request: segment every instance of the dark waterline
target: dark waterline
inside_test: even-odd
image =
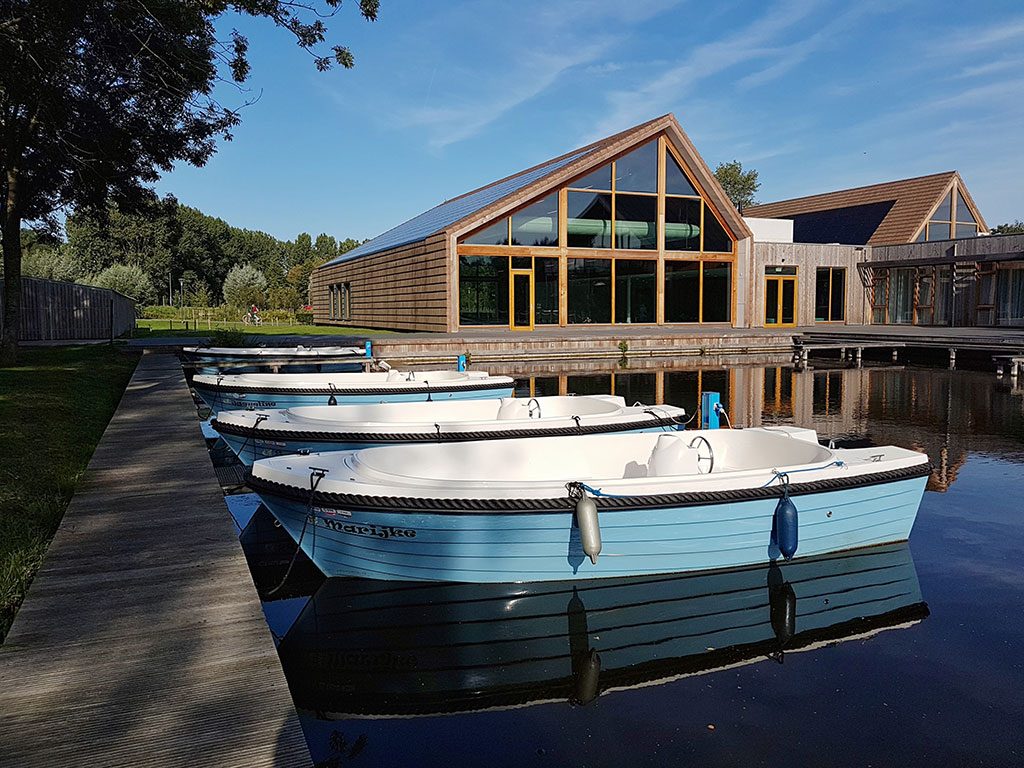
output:
[[[821,438],[893,444],[928,452],[934,469],[909,546],[880,548],[866,553],[727,573],[626,580],[591,585],[420,585],[323,578],[308,562],[299,562],[284,588],[264,603],[315,762],[326,765],[421,766],[813,765],[1020,765],[1024,754],[1024,663],[1020,654],[1024,604],[1024,392],[986,373],[880,367],[798,371],[783,366],[707,368],[702,371],[637,371],[610,366],[590,371],[516,370],[519,394],[604,393],[612,387],[629,402],[663,400],[694,410],[701,389],[720,391],[736,425],[791,423],[815,427]],[[258,512],[242,536],[262,595],[279,583],[295,546]]]

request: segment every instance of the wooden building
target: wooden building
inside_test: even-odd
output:
[[[757,323],[766,327],[828,323],[945,326],[1024,326],[1024,239],[1020,236],[987,236],[987,226],[959,173],[949,172],[748,207],[743,213],[753,221],[783,218],[792,222],[792,243],[755,243],[751,274],[757,276]]]
[[[699,336],[724,328],[780,328],[821,324],[913,323],[927,325],[1024,325],[1024,266],[1018,244],[977,237],[988,229],[961,177],[954,171],[753,206],[739,214],[673,116],[665,115],[445,202],[405,222],[318,268],[311,279],[315,323],[419,331],[454,332],[475,327],[519,331],[564,327],[671,326]],[[789,231],[783,242],[756,241],[748,221],[772,224],[763,231]]]
[[[683,325],[698,327],[748,326],[749,286],[745,280],[751,252],[751,233],[673,116],[668,114],[440,204],[315,270],[311,283],[315,323],[426,331],[453,331],[476,327],[501,327],[521,332],[554,326]]]

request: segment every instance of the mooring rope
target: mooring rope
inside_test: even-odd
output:
[[[787,487],[789,483],[789,475],[802,472],[819,471],[829,468],[833,466],[840,467],[845,467],[846,463],[841,460],[835,460],[819,467],[812,467],[783,471],[772,469],[773,477],[760,487],[763,488],[767,487],[777,480],[781,480]]]
[[[326,469],[310,467],[310,491],[303,523],[296,549],[289,563],[284,576],[278,585],[267,593],[268,597],[274,595],[287,583],[298,556],[308,523],[312,515],[312,508],[314,497],[320,482],[327,473]],[[316,526],[314,521],[314,549],[315,547],[315,530]]]

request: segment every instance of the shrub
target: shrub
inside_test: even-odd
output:
[[[265,276],[256,268],[248,264],[241,264],[233,266],[225,280],[223,288],[223,296],[228,305],[238,308],[247,308],[252,305],[261,305],[265,303],[265,294],[267,283]]]
[[[296,289],[290,286],[271,288],[268,295],[268,302],[270,307],[274,309],[287,310],[293,311],[302,304],[303,298]]]
[[[131,265],[115,264],[103,270],[90,281],[96,286],[113,290],[134,299],[140,304],[151,303],[155,298],[156,293],[150,278],[139,266]]]
[[[211,332],[209,336],[209,345],[215,347],[243,347],[248,345],[248,338],[246,333],[242,330],[230,329],[218,329]]]
[[[299,310],[295,312],[295,318],[297,323],[305,325],[313,325],[314,315],[312,311]]]

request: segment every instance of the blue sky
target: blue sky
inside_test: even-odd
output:
[[[231,141],[203,169],[180,167],[161,181],[157,189],[234,224],[290,239],[302,231],[360,238],[373,236],[448,198],[666,112],[673,112],[710,166],[735,159],[761,173],[760,202],[948,170],[959,170],[990,225],[1024,217],[1024,6],[1017,0],[998,2],[927,0],[789,0],[785,2],[664,0],[492,0],[436,2],[382,0],[380,19],[371,25],[359,18],[351,1],[329,24],[331,39],[352,47],[357,68],[319,74],[288,34],[263,21],[225,17],[221,26],[226,34],[234,27],[250,38],[251,93],[223,92],[224,103],[235,104],[258,94]]]

